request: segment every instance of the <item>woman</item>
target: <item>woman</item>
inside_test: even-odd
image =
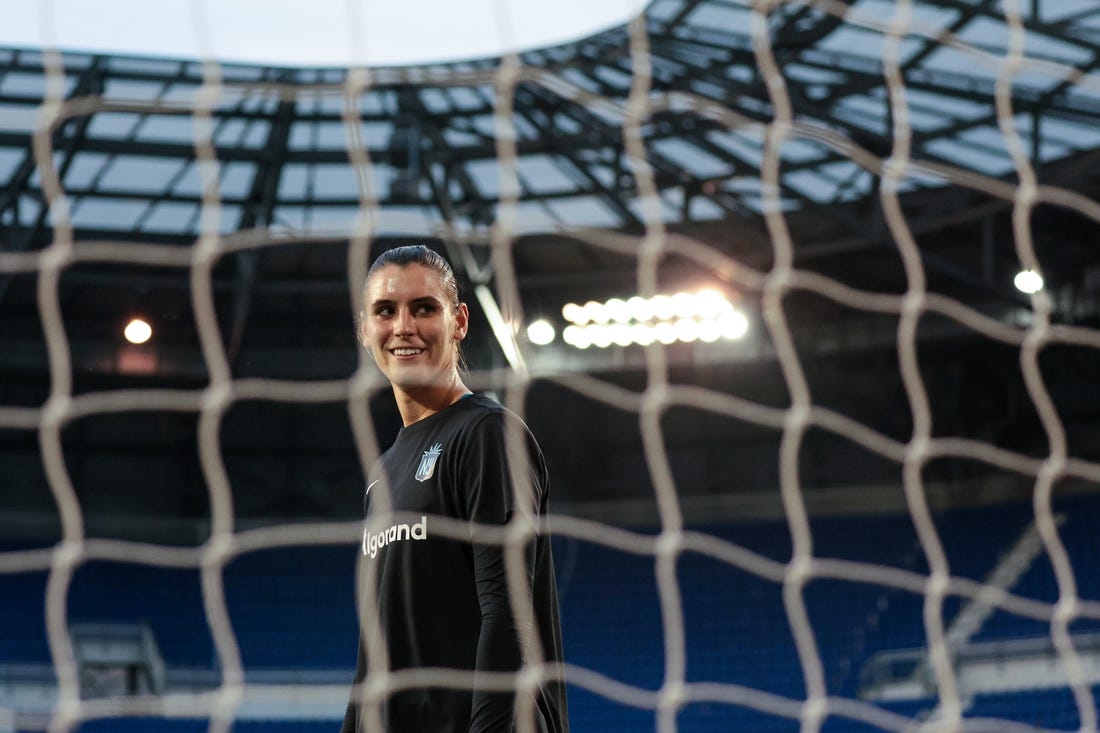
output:
[[[390,249],[373,263],[366,280],[359,338],[392,386],[404,427],[371,472],[365,499],[366,514],[392,509],[394,516],[367,524],[362,543],[363,563],[374,563],[379,621],[388,654],[389,669],[441,668],[472,671],[515,672],[525,662],[524,643],[531,635],[518,632],[508,591],[504,552],[499,542],[477,542],[479,530],[508,523],[519,501],[527,501],[532,516],[543,516],[547,509],[548,476],[540,448],[519,418],[488,398],[470,393],[459,374],[460,344],[470,326],[467,306],[460,302],[454,272],[440,255],[421,245]],[[380,709],[386,733],[417,733],[513,731],[518,706],[514,694],[491,691],[420,686],[388,694]],[[534,634],[546,662],[562,661],[557,599],[549,537],[541,532],[526,548],[526,584],[534,610]],[[534,729],[554,733],[568,731],[564,685],[556,682],[541,685],[534,703]],[[348,733],[367,730],[358,703],[364,697],[353,692],[341,731]],[[450,517],[471,523],[468,540],[444,536],[432,524]],[[513,456],[504,436],[508,426],[521,429],[527,454]],[[370,667],[361,641],[356,682],[363,682]],[[529,481],[516,488],[511,480],[517,465],[524,468]]]

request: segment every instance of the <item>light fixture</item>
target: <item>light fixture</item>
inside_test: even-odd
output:
[[[705,319],[698,322],[698,337],[701,341],[712,343],[718,340],[722,335],[722,331],[718,321],[714,319]]]
[[[685,292],[681,292],[672,296],[672,305],[675,315],[682,319],[690,319],[697,315],[697,299],[695,295]]]
[[[654,342],[657,338],[654,328],[644,323],[635,323],[629,327],[632,341],[640,345],[646,346]]]
[[[587,321],[599,324],[606,324],[610,319],[606,306],[604,304],[594,301],[589,301],[584,305]]]
[[[661,321],[669,320],[675,316],[675,307],[672,298],[666,295],[657,295],[650,299],[650,306],[651,318]]]
[[[587,318],[585,308],[575,303],[567,303],[562,310],[562,314],[566,321],[576,324],[584,322]]]
[[[1033,270],[1022,270],[1015,275],[1014,284],[1017,289],[1026,294],[1033,294],[1043,289],[1044,281],[1041,275],[1037,272]]]
[[[720,339],[735,340],[742,338],[748,332],[749,320],[722,293],[714,289],[707,289],[697,292],[679,292],[672,295],[659,294],[647,299],[637,295],[628,299],[612,298],[603,303],[589,300],[584,306],[569,302],[562,307],[562,315],[569,324],[563,332],[563,340],[569,345],[583,349],[592,346],[605,348],[611,345],[626,346],[633,344],[648,345],[657,342],[664,344],[699,341],[713,343]]]
[[[638,296],[634,296],[627,300],[627,305],[630,310],[631,319],[643,323],[651,319],[652,315],[652,307],[649,300]]]
[[[527,326],[527,337],[533,343],[540,346],[549,345],[555,338],[556,332],[552,324],[544,319],[538,319]]]
[[[732,304],[728,302],[722,294],[715,290],[705,290],[700,292],[696,296],[696,309],[699,316],[707,318],[715,318],[733,309]]]
[[[698,322],[691,318],[682,318],[674,323],[675,332],[678,340],[685,342],[691,342],[697,340],[699,331]]]
[[[612,321],[619,323],[628,323],[631,319],[631,311],[626,301],[616,298],[612,298],[605,303],[606,311]]]
[[[736,310],[731,310],[719,319],[718,324],[723,337],[730,340],[737,340],[743,337],[747,333],[749,326],[748,320],[744,314]]]
[[[606,348],[610,346],[612,342],[610,328],[604,325],[597,324],[587,327],[591,334],[591,343],[600,348]]]
[[[630,327],[621,323],[615,323],[607,327],[610,340],[617,345],[625,347],[634,342],[634,335]]]
[[[591,345],[591,339],[588,329],[582,326],[574,325],[569,325],[563,331],[563,340],[568,344],[577,348],[586,349]]]
[[[661,321],[654,326],[654,332],[657,340],[666,345],[673,343],[677,340],[676,330],[674,324],[668,321]]]
[[[145,321],[139,318],[132,318],[125,327],[123,333],[124,337],[131,343],[136,344],[141,344],[145,343],[151,338],[152,332],[151,326]]]

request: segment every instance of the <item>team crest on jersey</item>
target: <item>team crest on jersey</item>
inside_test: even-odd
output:
[[[436,443],[428,450],[424,451],[423,455],[415,475],[415,479],[420,482],[430,479],[434,474],[438,457],[441,455],[443,447],[442,443]]]

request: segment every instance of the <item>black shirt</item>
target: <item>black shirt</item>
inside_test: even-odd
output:
[[[532,635],[518,632],[508,593],[504,551],[498,542],[478,542],[479,526],[506,524],[520,500],[526,502],[536,520],[547,513],[548,475],[540,448],[520,418],[485,396],[472,395],[401,430],[394,443],[371,472],[364,504],[368,520],[361,547],[362,561],[376,577],[379,620],[392,670],[431,668],[502,672],[517,671],[526,659],[522,641]],[[515,694],[423,686],[388,693],[381,708],[386,733],[484,733],[513,730]],[[557,596],[549,535],[541,530],[525,550],[527,585],[534,608],[534,637],[540,642],[545,662],[561,662],[562,652]],[[543,684],[536,698],[536,729],[556,733],[568,732],[564,684],[553,682]],[[341,732],[360,732],[358,697],[353,693]],[[514,428],[524,444],[524,455],[512,455],[505,433]],[[356,681],[364,681],[368,668],[365,645],[361,640]],[[461,520],[461,524],[447,523],[445,518]],[[392,499],[392,515],[385,509]]]

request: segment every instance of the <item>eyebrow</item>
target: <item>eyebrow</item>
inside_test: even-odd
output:
[[[410,300],[409,304],[413,306],[423,304],[440,304],[443,302],[433,296],[421,296]],[[386,298],[379,298],[371,302],[372,307],[382,305],[392,305],[396,302],[394,299]]]

